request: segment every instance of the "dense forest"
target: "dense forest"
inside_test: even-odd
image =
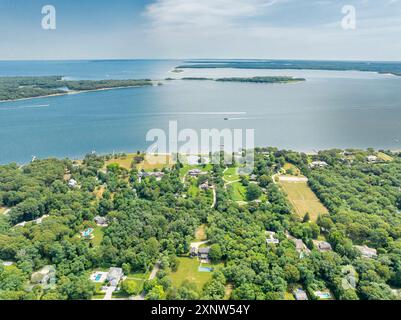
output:
[[[298,78],[283,76],[275,76],[277,77],[270,76],[266,76],[262,77],[260,76],[258,77],[238,77],[224,78],[220,78],[212,79],[214,78],[196,77],[185,77],[181,79],[184,80],[193,80],[204,81],[211,80],[209,81],[228,82],[232,82],[253,83],[264,83],[268,84],[277,83],[285,83],[305,81],[307,80],[303,78]],[[172,79],[167,79],[170,80]]]
[[[150,175],[145,178],[143,169],[138,169],[136,164],[144,158],[136,155],[129,170],[113,162],[112,156],[87,155],[82,162],[55,159],[37,160],[21,167],[15,164],[0,166],[0,207],[9,208],[8,214],[0,214],[0,299],[42,300],[51,299],[90,299],[97,295],[98,288],[88,277],[93,270],[104,270],[110,267],[121,267],[125,274],[147,274],[157,262],[160,266],[156,278],[145,281],[140,289],[127,280],[121,284],[121,293],[138,294],[143,290],[145,299],[240,299],[282,300],[298,288],[303,288],[310,299],[319,299],[315,292],[329,290],[335,299],[397,299],[396,290],[401,287],[401,158],[399,154],[383,153],[392,160],[368,162],[367,157],[376,151],[353,151],[330,150],[311,155],[268,148],[257,148],[255,154],[255,167],[252,177],[241,177],[239,184],[245,188],[247,201],[245,205],[232,199],[226,181],[228,169],[224,163],[210,165],[198,165],[208,174],[191,180],[185,180],[185,165],[179,162],[172,167],[164,168],[160,178]],[[284,192],[274,180],[274,176],[283,171],[288,163],[300,169],[301,174],[309,178],[308,185],[330,212],[312,221],[308,214],[303,218],[296,215]],[[178,284],[173,280],[183,258],[187,259],[195,233],[203,225],[210,248],[209,256],[216,269],[201,288],[188,280]],[[47,288],[30,282],[32,274],[47,265],[53,265],[56,270],[56,284]],[[78,235],[86,228],[96,229],[95,216],[107,217],[108,226],[102,229],[102,237],[97,241],[85,241]],[[377,250],[377,257],[371,259],[362,256],[354,245],[364,245]],[[216,204],[211,207],[210,192],[200,193],[199,188],[206,180],[216,191]],[[353,270],[355,286],[344,286],[345,270]],[[333,250],[319,251],[315,244],[316,239],[327,241]],[[300,255],[294,242],[295,237],[305,243],[308,254]],[[266,243],[266,231],[275,233],[277,244]],[[310,165],[314,161],[320,161],[326,165],[316,168]],[[78,183],[79,187],[70,186],[71,178]],[[241,166],[235,163],[229,166]]]
[[[295,70],[319,70],[342,71],[354,71],[377,72],[383,74],[389,73],[399,76],[401,75],[401,64],[397,62],[380,62],[336,61],[322,61],[278,60],[246,60],[242,61],[218,60],[192,60],[194,61],[189,60],[184,64],[176,67],[178,70],[188,68],[202,69],[219,68],[252,69],[263,69],[280,70],[284,69]]]
[[[47,76],[43,77],[0,77],[0,101],[7,100],[12,100],[37,97],[58,94],[64,94],[71,91],[75,92],[91,90],[95,90],[113,88],[124,87],[143,86],[152,85],[151,80],[79,80],[75,81],[69,80],[65,80],[60,76]]]

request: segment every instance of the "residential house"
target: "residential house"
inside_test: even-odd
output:
[[[332,251],[332,247],[331,247],[330,243],[323,241],[321,241],[313,240],[313,242],[318,251],[323,252],[325,252]]]
[[[275,232],[267,231],[266,232],[266,237],[267,235],[266,242],[268,244],[279,244],[280,241],[276,238],[276,234]]]
[[[369,163],[374,163],[378,162],[378,157],[374,155],[368,155],[370,156],[366,156],[368,157],[366,158]]]
[[[323,168],[328,166],[328,164],[324,161],[315,161],[311,163],[310,163],[309,167],[312,168]]]
[[[198,251],[198,255],[200,260],[207,261],[209,260],[209,257],[210,247],[205,247],[203,248],[199,248]]]
[[[188,171],[188,175],[192,177],[198,177],[200,175],[204,175],[208,173],[206,172],[201,171],[203,170],[197,169],[192,169]]]
[[[56,281],[56,270],[54,266],[50,265],[47,265],[43,267],[43,268],[36,272],[32,274],[31,279],[31,283],[34,284],[39,284],[43,286],[47,286],[54,285]]]
[[[296,248],[296,250],[299,254],[301,259],[303,258],[305,254],[309,254],[310,252],[310,251],[305,244],[301,239],[294,239],[296,238],[292,239],[295,244]]]
[[[71,188],[76,188],[78,186],[78,182],[76,180],[72,179],[71,178],[68,182],[68,186]]]
[[[354,248],[355,248],[361,253],[362,257],[370,259],[376,258],[377,256],[377,250],[373,248],[369,248],[369,247],[365,245],[363,246],[355,245]]]
[[[207,180],[199,186],[201,189],[206,191],[207,190],[210,188],[209,182]]]
[[[296,300],[308,300],[308,297],[305,291],[299,288],[295,290],[294,289],[293,293],[295,297]]]
[[[117,286],[123,276],[123,272],[122,268],[112,267],[111,267],[107,275],[107,281],[109,281],[110,285],[113,286]]]
[[[107,222],[108,222],[106,217],[98,216],[97,215],[94,219],[95,223],[99,226],[104,227],[108,226]]]
[[[197,257],[198,253],[197,248],[195,247],[191,247],[190,250],[190,257],[195,258],[193,257]]]

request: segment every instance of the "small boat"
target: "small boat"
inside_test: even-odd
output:
[[[226,121],[228,121],[230,119],[226,117],[226,118],[223,119]]]

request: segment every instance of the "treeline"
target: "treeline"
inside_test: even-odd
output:
[[[37,97],[65,93],[69,91],[76,91],[97,90],[102,89],[122,87],[145,86],[152,85],[151,80],[79,80],[75,81],[63,80],[63,77],[59,76],[48,76],[44,77],[0,77],[0,101],[7,100],[12,100]]]

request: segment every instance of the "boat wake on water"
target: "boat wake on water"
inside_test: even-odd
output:
[[[40,105],[28,105],[24,106],[6,107],[0,107],[0,111],[5,110],[16,110],[32,108],[41,108],[48,107],[51,105],[49,104],[42,104]]]

